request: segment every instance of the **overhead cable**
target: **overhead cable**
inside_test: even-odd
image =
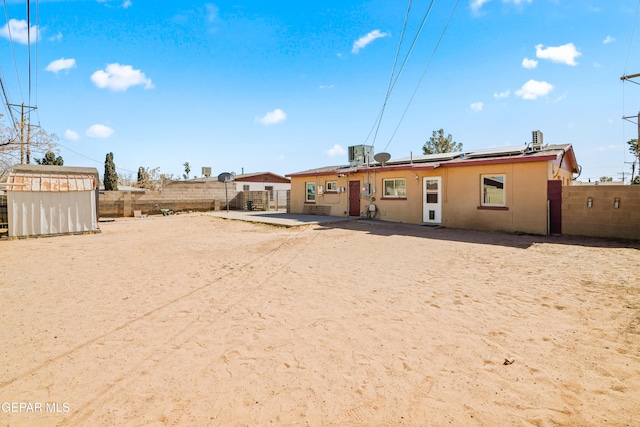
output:
[[[395,129],[383,151],[386,151],[388,147],[392,141],[400,126],[415,96],[435,54],[446,31],[452,18],[455,11],[459,3],[459,0],[457,0],[440,35],[436,44],[427,63],[415,88]]]

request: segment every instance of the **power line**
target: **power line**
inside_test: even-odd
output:
[[[627,56],[625,63],[624,72],[626,75],[627,67],[628,63],[632,46],[633,42],[634,35],[636,27],[638,15],[638,11],[640,10],[640,0],[638,0],[638,2],[634,19],[634,23],[633,25],[632,32],[629,44]]]
[[[9,18],[6,0],[3,0],[4,4],[5,14],[7,25],[7,30],[9,38],[12,53],[13,57],[14,65],[16,72],[17,80],[21,98],[24,103],[24,96],[22,90],[19,73],[19,69],[18,69],[13,40]]]
[[[376,130],[373,140],[374,145],[377,135],[387,102],[410,56],[421,33],[423,29],[432,8],[435,0],[432,0],[422,20],[421,24],[416,33],[400,68],[394,80],[392,72],[391,78],[393,82],[388,89],[383,105],[377,119],[374,123]],[[367,141],[373,129],[373,127],[366,139]],[[403,36],[404,34],[404,28],[403,30]],[[394,64],[394,70],[395,68],[395,62]]]
[[[459,0],[457,0],[442,31],[435,46],[429,59],[413,92],[401,117],[395,129],[383,151],[386,151],[388,147],[391,143],[401,124],[414,98],[429,67],[445,33],[449,25],[455,11],[459,3]]]

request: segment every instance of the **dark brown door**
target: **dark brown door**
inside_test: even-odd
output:
[[[360,181],[349,181],[349,216],[360,216]]]
[[[562,214],[562,181],[558,180],[552,180],[548,182],[549,217],[549,234],[561,234]]]

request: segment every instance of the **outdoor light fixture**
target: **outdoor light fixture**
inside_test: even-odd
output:
[[[621,198],[617,197],[615,198],[614,199],[614,203],[613,205],[614,209],[618,209],[620,206],[620,199]]]
[[[593,197],[588,197],[587,202],[587,208],[592,208],[593,202]]]

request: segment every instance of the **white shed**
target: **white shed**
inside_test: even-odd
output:
[[[15,168],[6,182],[9,237],[21,237],[93,232],[98,231],[97,198],[97,173],[96,169],[29,165],[29,167]]]

